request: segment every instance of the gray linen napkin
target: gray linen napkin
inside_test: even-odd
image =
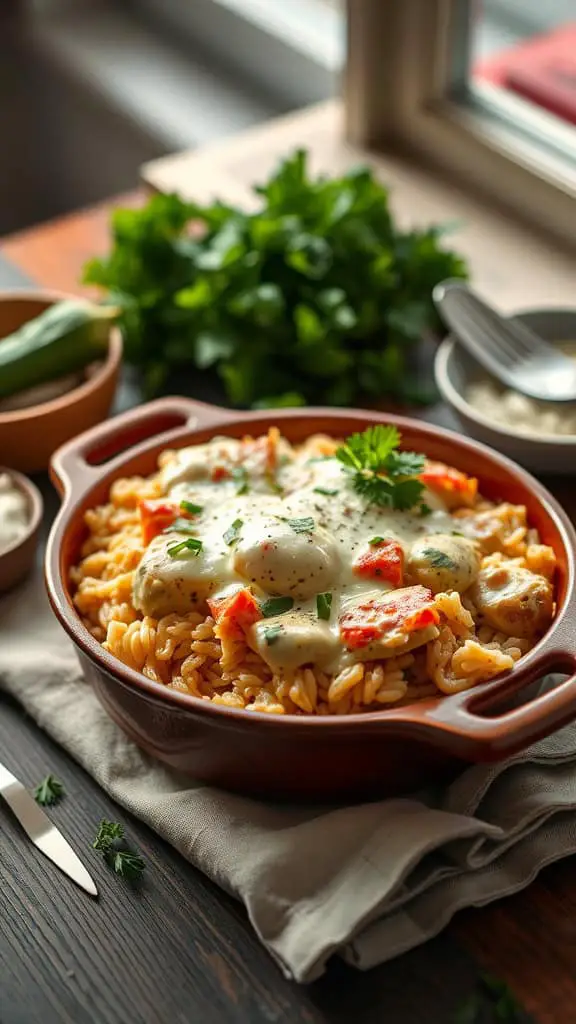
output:
[[[232,795],[175,775],[148,758],[109,720],[80,674],[73,649],[50,611],[39,577],[0,601],[0,686],[16,697],[30,715],[87,770],[118,803],[144,821],[223,888],[244,902],[255,931],[287,976],[304,983],[320,976],[330,955],[337,953],[362,970],[392,958],[436,935],[461,907],[486,903],[525,887],[546,864],[576,851],[576,727],[570,727],[502,765],[469,767],[452,785],[434,794],[336,809],[276,806]]]

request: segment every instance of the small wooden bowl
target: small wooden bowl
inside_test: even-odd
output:
[[[46,469],[55,450],[71,438],[105,419],[109,413],[116,389],[122,353],[122,339],[117,328],[111,326],[108,352],[105,359],[89,368],[82,383],[59,397],[20,410],[0,412],[0,463],[5,463],[22,472],[31,473]],[[42,313],[51,305],[74,296],[43,290],[0,291],[0,341],[24,324]]]
[[[37,487],[23,475],[7,467],[0,466],[0,475],[6,473],[15,485],[26,497],[28,509],[28,521],[26,530],[22,537],[5,549],[0,548],[0,594],[6,592],[22,580],[33,567],[37,548],[43,511],[43,500]]]

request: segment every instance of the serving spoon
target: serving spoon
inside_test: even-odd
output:
[[[492,375],[508,386],[533,398],[549,401],[564,402],[576,400],[576,362],[563,354],[515,318],[506,319],[486,303],[464,282],[458,279],[447,279],[434,288],[432,298],[443,321],[475,359]]]

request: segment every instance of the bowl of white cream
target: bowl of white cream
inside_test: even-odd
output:
[[[468,353],[454,336],[450,334],[438,347],[435,362],[436,383],[444,400],[450,406],[469,434],[532,470],[551,473],[572,474],[576,472],[576,402],[546,402],[534,400],[502,385],[488,374]],[[576,360],[576,310],[542,309],[522,312],[515,317]]]
[[[0,593],[7,591],[23,579],[33,566],[37,547],[43,509],[42,497],[36,486],[27,478],[21,474],[8,468],[0,467]]]

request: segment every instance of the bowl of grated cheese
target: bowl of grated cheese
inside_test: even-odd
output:
[[[538,401],[506,387],[486,372],[462,346],[454,335],[450,335],[439,345],[435,362],[435,376],[440,393],[470,435],[534,471],[567,474],[574,472],[576,463],[576,402],[554,402]],[[518,313],[516,317],[549,342],[556,345],[566,354],[576,359],[576,309],[542,309]]]

